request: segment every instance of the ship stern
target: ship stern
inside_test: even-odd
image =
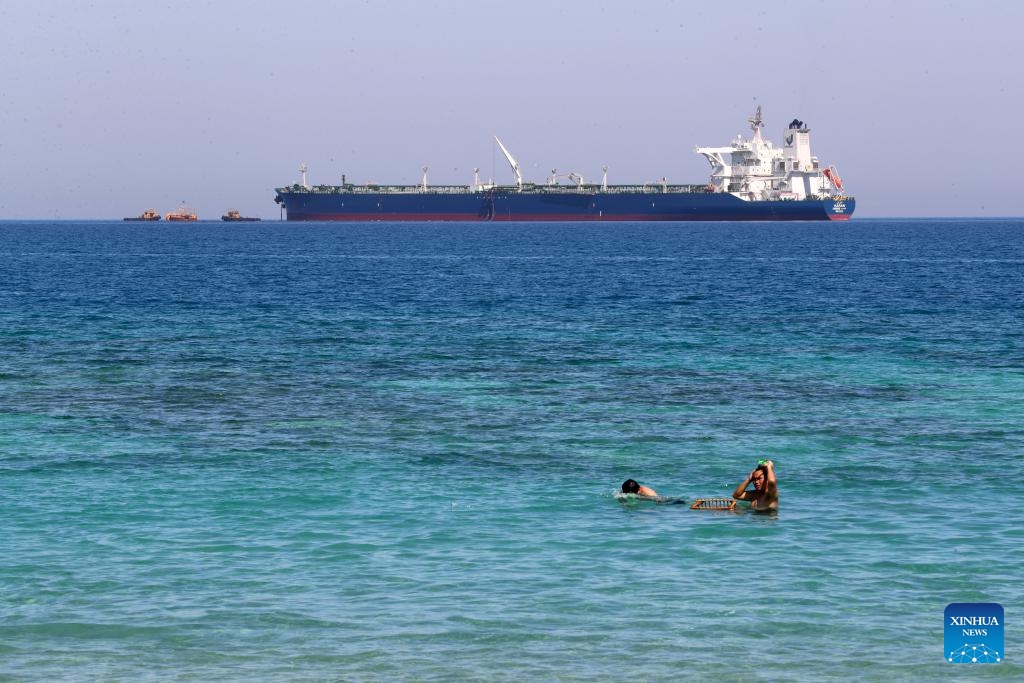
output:
[[[829,220],[836,221],[845,221],[850,219],[855,210],[856,202],[853,197],[838,197],[832,199],[826,200],[825,205],[826,214]]]

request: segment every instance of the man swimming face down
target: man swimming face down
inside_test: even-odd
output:
[[[622,485],[621,489],[623,493],[649,497],[657,497],[658,494],[650,487],[640,485],[639,483],[632,479],[627,479]]]

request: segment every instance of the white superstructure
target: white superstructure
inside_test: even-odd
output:
[[[785,146],[778,148],[769,140],[762,139],[761,130],[763,124],[761,110],[760,105],[749,120],[754,135],[748,141],[739,136],[728,147],[698,147],[694,150],[707,159],[712,169],[710,184],[715,192],[729,193],[743,200],[766,200],[819,198],[843,196],[843,185],[834,167],[822,168],[817,157],[810,153],[810,131],[802,121],[794,119],[785,132]]]

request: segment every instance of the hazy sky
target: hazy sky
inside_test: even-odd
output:
[[[299,162],[308,162],[311,183],[364,182],[418,182],[426,164],[430,183],[471,183],[475,166],[483,178],[511,184],[512,174],[491,140],[496,133],[518,159],[527,181],[543,181],[553,167],[598,183],[603,165],[609,165],[609,182],[705,182],[710,170],[694,145],[720,146],[749,131],[746,120],[757,104],[763,105],[767,137],[781,145],[782,131],[795,116],[810,125],[814,153],[826,164],[835,164],[858,203],[857,216],[1021,216],[1021,118],[1024,113],[1024,4],[1015,0],[670,2],[666,0],[389,1],[46,1],[0,1],[0,218],[120,218],[153,207],[165,213],[185,201],[204,218],[216,218],[228,208],[276,219],[273,187],[297,182]]]

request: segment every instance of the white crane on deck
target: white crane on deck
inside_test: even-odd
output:
[[[584,179],[581,174],[574,172],[570,172],[566,174],[559,174],[557,169],[552,169],[551,174],[548,179],[548,185],[554,186],[559,184],[559,179],[563,178],[567,179],[570,183],[575,185],[581,189],[584,184]]]
[[[494,138],[510,165],[515,176],[517,188],[520,190],[522,189],[523,181],[518,163],[498,138],[495,135]]]

